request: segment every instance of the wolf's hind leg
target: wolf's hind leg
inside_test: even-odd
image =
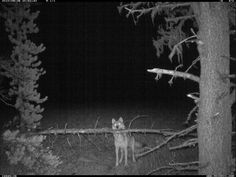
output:
[[[125,157],[125,166],[128,166],[128,162],[127,164],[128,158],[128,147],[124,149],[125,153],[124,151],[125,155],[124,153]]]
[[[135,141],[133,139],[132,148],[131,146],[132,154],[132,158],[133,162],[136,162],[135,155]]]
[[[122,162],[124,154],[123,150],[124,152],[124,150],[125,149],[121,148],[120,147],[121,155],[119,162],[120,164]]]

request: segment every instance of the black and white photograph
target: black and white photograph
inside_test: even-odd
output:
[[[94,1],[24,0],[1,0],[0,5],[0,118],[1,131],[0,146],[0,175],[196,175],[235,176],[235,159],[236,96],[236,3],[232,1],[194,2],[140,2]]]

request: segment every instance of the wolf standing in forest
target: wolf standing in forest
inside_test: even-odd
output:
[[[127,133],[120,133],[118,132],[113,134],[114,136],[114,141],[116,157],[116,166],[118,166],[122,161],[124,156],[125,158],[125,166],[129,165],[128,164],[127,162],[128,158],[128,148],[130,148],[132,153],[132,158],[133,162],[136,162],[135,156],[135,152],[137,148],[140,148],[144,146],[140,143],[135,141],[134,137],[130,135]],[[125,127],[122,116],[117,121],[114,119],[112,119],[112,129],[115,130],[121,130],[125,129]],[[119,160],[119,157],[119,149],[121,153],[121,156]]]

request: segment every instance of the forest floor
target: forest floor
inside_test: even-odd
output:
[[[126,168],[123,161],[118,167],[115,167],[115,161],[114,138],[110,133],[106,135],[102,134],[97,135],[91,134],[82,136],[74,135],[48,135],[44,143],[52,150],[54,154],[59,156],[63,163],[59,165],[61,171],[60,175],[101,175],[106,174],[115,175],[113,174],[124,175],[131,174],[140,175],[147,174],[153,170],[172,163],[196,161],[198,152],[197,147],[171,151],[167,148],[178,144],[184,140],[180,139],[174,140],[156,151],[138,159],[134,164],[128,157],[128,165]],[[56,128],[70,128],[94,128],[95,124],[97,128],[111,127],[111,119],[116,118],[123,117],[127,126],[130,120],[139,115],[146,115],[146,117],[140,117],[134,121],[131,128],[143,128],[181,130],[187,127],[183,124],[187,116],[193,105],[188,104],[171,100],[168,102],[152,105],[142,104],[129,105],[125,104],[113,105],[107,105],[80,107],[79,105],[61,104],[51,106],[49,105],[44,106],[45,110],[42,121],[42,128],[47,129],[51,127]],[[0,174],[27,174],[27,169],[19,165],[10,165],[7,160],[6,156],[1,148]],[[164,138],[162,135],[154,134],[134,134],[136,140],[146,144],[151,148],[163,142]],[[196,174],[196,171],[178,171],[173,168],[166,168],[152,174]],[[1,117],[12,116],[13,113],[1,111]]]

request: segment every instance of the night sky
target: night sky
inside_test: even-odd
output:
[[[169,51],[157,58],[155,49],[152,44],[152,38],[156,36],[156,32],[157,26],[153,26],[149,15],[142,17],[136,27],[131,18],[126,19],[125,14],[119,14],[117,8],[118,2],[89,2],[71,3],[44,3],[37,6],[34,6],[32,10],[40,10],[39,16],[35,22],[36,22],[40,30],[38,34],[33,34],[31,40],[37,44],[43,43],[47,49],[38,56],[42,61],[42,65],[47,73],[39,79],[39,90],[42,96],[49,96],[48,103],[60,102],[85,104],[96,103],[107,103],[105,104],[120,102],[138,102],[142,103],[149,102],[160,102],[160,100],[173,100],[186,99],[190,101],[186,96],[187,93],[198,91],[197,83],[179,78],[174,79],[174,82],[171,88],[168,82],[171,77],[163,75],[159,82],[155,81],[155,74],[149,73],[145,70],[157,67],[168,69],[174,69],[178,64],[175,60],[172,64],[168,58]],[[184,52],[184,59],[185,69],[191,64],[192,60],[196,58],[198,54],[193,46],[188,51]],[[1,32],[5,37],[1,36],[2,40],[7,40],[7,34],[1,27]],[[194,68],[191,70],[194,74],[198,74],[200,68]],[[10,47],[6,44],[1,50],[7,51]]]

